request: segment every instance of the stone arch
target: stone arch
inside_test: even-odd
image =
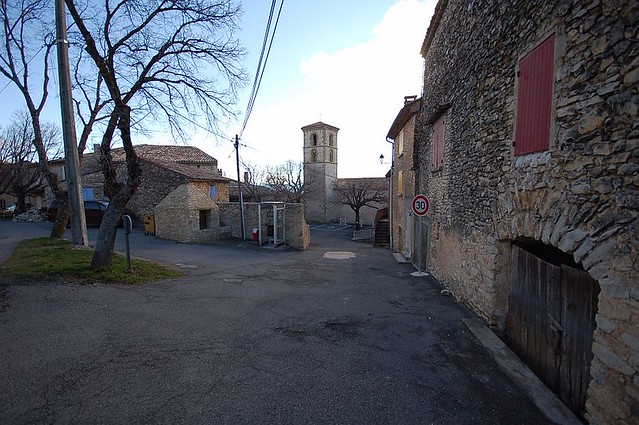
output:
[[[311,152],[311,162],[317,162],[317,152],[314,148]]]
[[[329,155],[329,162],[334,162],[334,154],[333,150],[330,150]]]
[[[556,188],[552,190],[517,190],[513,183],[514,190],[505,192],[501,205],[496,209],[497,250],[498,256],[496,263],[509,271],[501,274],[495,282],[495,292],[499,294],[498,298],[506,302],[499,307],[507,309],[508,292],[510,288],[510,262],[512,242],[520,238],[530,238],[556,248],[569,255],[598,283],[600,291],[597,300],[596,317],[590,374],[597,377],[590,382],[588,391],[587,412],[604,407],[606,398],[598,395],[605,393],[620,396],[634,388],[632,359],[636,354],[636,345],[632,342],[620,344],[631,332],[632,320],[639,298],[639,286],[635,283],[639,265],[636,259],[638,249],[636,237],[633,233],[633,226],[637,227],[633,212],[603,198],[577,197],[568,188]]]
[[[331,134],[329,134],[329,145],[332,146],[334,145],[334,136],[331,132]]]
[[[313,146],[317,146],[318,142],[318,137],[316,133],[313,133],[312,136],[312,142]]]

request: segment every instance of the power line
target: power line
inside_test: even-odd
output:
[[[243,124],[239,135],[240,139],[246,127],[253,108],[256,97],[259,90],[273,42],[283,7],[284,0],[281,1],[278,12],[272,32],[270,30],[273,14],[277,1],[278,0],[273,0],[271,7],[267,24],[265,31],[262,48],[260,55],[252,90],[247,107]],[[268,49],[266,49],[267,43],[268,45]]]

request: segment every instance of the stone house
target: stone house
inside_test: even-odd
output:
[[[217,241],[221,238],[220,217],[219,208],[206,191],[194,184],[188,183],[181,185],[170,193],[154,208],[155,224],[155,235],[159,238],[177,241],[183,243],[208,243]]]
[[[340,129],[322,122],[318,122],[302,127],[303,135],[303,162],[304,192],[302,200],[305,207],[305,214],[309,222],[320,223],[339,222],[344,220],[351,223],[356,219],[353,210],[348,206],[336,201],[337,196],[334,189],[338,186],[350,185],[355,184],[363,189],[370,188],[377,191],[380,186],[388,195],[388,184],[385,178],[360,178],[338,179],[338,143],[337,134]],[[373,225],[378,209],[386,207],[386,203],[375,203],[370,207],[361,208],[360,215],[361,224]]]
[[[389,177],[391,178],[390,199],[391,247],[395,251],[401,253],[407,258],[412,258],[414,249],[415,222],[413,218],[411,202],[415,194],[415,172],[413,164],[414,137],[416,120],[421,107],[421,100],[414,96],[405,96],[404,105],[393,122],[387,134],[387,140],[393,141],[393,156],[392,165]]]
[[[144,215],[153,213],[156,206],[170,193],[182,185],[187,183],[197,186],[211,197],[214,202],[228,202],[229,196],[228,184],[229,179],[222,176],[216,159],[195,147],[189,146],[167,145],[143,145],[134,146],[142,169],[140,186],[126,207],[135,213],[137,219],[141,220]],[[87,153],[83,155],[81,166],[81,175],[83,196],[85,200],[107,200],[104,190],[104,180],[100,167],[98,150],[100,145],[96,145],[93,153]],[[124,176],[125,170],[125,155],[123,147],[111,150],[114,161],[117,165],[118,173]],[[52,167],[61,180],[65,181],[64,161],[52,162]],[[49,190],[48,200],[52,197]]]
[[[576,414],[595,424],[639,424],[639,197],[639,130],[637,116],[639,101],[639,4],[635,1],[603,2],[598,0],[526,2],[439,0],[421,49],[425,63],[422,107],[417,121],[415,157],[417,191],[427,194],[431,201],[426,244],[429,270],[458,297],[487,321]]]

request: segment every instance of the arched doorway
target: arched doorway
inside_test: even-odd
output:
[[[600,290],[599,285],[582,267],[574,262],[571,256],[551,246],[532,240],[518,240],[512,244],[511,274],[506,329],[506,339],[509,345],[529,366],[550,389],[554,391],[569,408],[582,417],[585,411],[586,392],[590,381],[590,367],[593,356],[592,352],[593,334],[596,327],[595,318]]]

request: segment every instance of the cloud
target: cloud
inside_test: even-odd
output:
[[[251,148],[244,149],[243,156],[255,163],[281,163],[287,159],[302,160],[302,136],[301,127],[320,120],[340,128],[338,144],[339,177],[383,176],[390,166],[378,164],[380,153],[390,159],[390,145],[384,140],[389,128],[403,103],[404,95],[421,95],[423,63],[419,51],[435,6],[435,1],[401,0],[388,9],[382,21],[371,30],[369,41],[343,48],[331,54],[321,51],[299,62],[300,84],[282,87],[282,94],[274,101],[259,98],[243,138]],[[232,168],[223,158],[219,158],[227,174]]]

